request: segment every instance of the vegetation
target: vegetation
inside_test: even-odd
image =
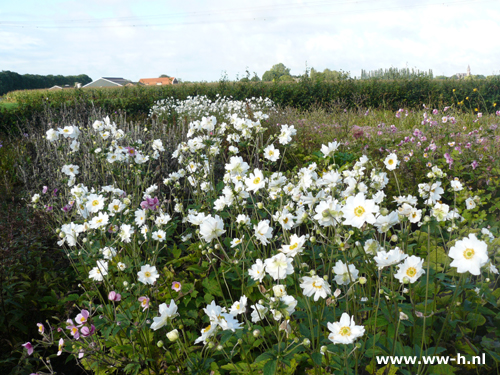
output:
[[[92,82],[92,79],[88,76],[84,74],[73,76],[65,76],[59,75],[55,76],[51,75],[45,76],[29,74],[21,75],[17,73],[9,71],[0,71],[0,96],[12,91],[19,90],[46,89],[58,85],[60,86],[69,85],[73,88],[77,82],[83,85]]]
[[[154,104],[148,122],[129,122],[121,112],[106,120],[103,112],[90,111],[84,99],[60,112],[46,103],[36,119],[20,128],[26,135],[6,140],[0,151],[7,192],[16,192],[22,185],[24,197],[52,229],[45,231],[50,249],[35,244],[42,254],[56,254],[64,249],[81,286],[63,289],[59,276],[53,274],[48,289],[35,289],[41,274],[30,275],[24,284],[15,279],[25,270],[8,272],[1,293],[10,304],[5,316],[12,319],[39,299],[48,303],[30,320],[44,325],[42,334],[4,332],[10,342],[4,364],[19,364],[11,373],[52,372],[59,352],[73,355],[72,360],[93,373],[127,373],[260,374],[383,374],[493,374],[499,371],[500,359],[498,321],[500,302],[497,268],[499,262],[500,170],[498,120],[500,114],[489,100],[484,86],[473,86],[459,96],[456,91],[469,86],[456,86],[449,103],[389,109],[372,109],[359,100],[352,103],[333,101],[310,107],[277,107],[262,99],[238,102],[222,97],[170,98]],[[377,363],[376,356],[465,356],[468,360],[485,352],[486,364],[385,365]],[[478,270],[458,268],[452,253],[473,235],[476,253],[488,256]],[[359,199],[354,208],[379,206],[376,221],[359,224],[345,216],[353,199]],[[211,86],[222,91],[253,86],[222,83]],[[26,240],[18,251],[27,248],[31,228],[13,237]],[[383,249],[400,258],[392,264],[384,264]],[[323,85],[311,82],[292,86],[318,88]],[[28,355],[26,340],[34,347],[34,355]],[[281,253],[286,259],[286,268],[277,260]],[[401,259],[400,248],[411,260]],[[266,84],[279,90],[287,86]],[[57,295],[46,298],[51,288]],[[344,313],[354,320],[346,323]],[[40,265],[41,272],[52,272]]]

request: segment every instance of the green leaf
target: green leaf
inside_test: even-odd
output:
[[[263,375],[274,375],[276,371],[277,365],[277,360],[273,360],[266,363],[263,369]]]
[[[260,355],[255,359],[254,363],[256,363],[267,360],[275,357],[274,356],[274,355],[270,353],[267,352]]]
[[[176,246],[175,245],[172,249],[172,253],[175,259],[178,259],[180,256],[182,252],[182,250]]]
[[[321,353],[317,352],[316,352],[312,354],[312,358],[315,364],[319,366],[321,366],[322,361],[323,359],[323,355]]]
[[[474,328],[475,327],[481,326],[486,323],[486,319],[483,315],[475,313],[469,313],[467,316],[467,324],[468,322],[470,326]]]

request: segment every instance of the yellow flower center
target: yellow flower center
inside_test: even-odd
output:
[[[144,274],[146,278],[147,276],[147,278],[151,277],[151,273],[146,271]]]
[[[391,165],[395,162],[394,161],[393,159],[389,159],[388,162],[389,165]]]
[[[157,234],[158,238],[162,238],[162,237],[159,233],[158,236]]]
[[[274,151],[270,150],[269,151],[269,155],[272,156],[274,155]]]
[[[96,206],[99,205],[99,200],[95,200],[92,202],[92,206]]]
[[[464,252],[463,254],[465,259],[469,259],[473,258],[473,257],[475,253],[475,251],[473,249],[469,248],[467,248]]]
[[[287,218],[286,218],[282,221],[286,224],[287,224],[289,219]]]
[[[415,276],[417,274],[417,270],[413,267],[409,267],[406,272],[406,273],[410,278]]]
[[[203,329],[203,333],[204,333],[208,332],[211,328],[211,325],[207,326],[207,327]]]
[[[339,332],[341,336],[350,336],[351,334],[351,328],[346,326],[343,327],[342,326]]]
[[[354,209],[354,213],[357,217],[361,217],[365,212],[365,209],[361,206],[359,206]]]
[[[115,211],[118,211],[119,209],[119,205],[114,205],[113,207]]]
[[[259,184],[261,180],[260,177],[256,177],[253,181],[254,184]]]
[[[322,289],[322,285],[317,285],[315,280],[312,284],[313,287],[317,289]]]
[[[295,244],[291,245],[289,249],[292,250],[296,249],[298,246],[298,244],[297,243],[293,243]]]

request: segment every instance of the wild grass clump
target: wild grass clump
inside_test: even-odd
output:
[[[98,119],[85,128],[67,124],[32,137],[36,152],[51,154],[50,176],[54,179],[33,191],[31,205],[51,214],[51,223],[81,282],[75,301],[78,311],[68,311],[66,323],[39,324],[40,339],[25,343],[25,355],[40,358],[40,349],[54,345],[54,357],[69,352],[81,366],[96,373],[127,372],[137,374],[184,373],[203,374],[381,373],[398,371],[403,374],[465,373],[471,369],[483,373],[498,371],[498,320],[500,291],[498,284],[499,224],[486,222],[490,203],[481,191],[467,187],[483,162],[456,170],[457,159],[464,163],[478,155],[485,133],[490,147],[496,136],[481,128],[481,123],[491,131],[494,117],[474,115],[478,132],[460,138],[453,129],[456,145],[446,146],[449,118],[419,111],[402,120],[404,112],[360,115],[347,111],[300,113],[300,129],[292,111],[262,111],[250,105],[235,105],[235,112],[207,105],[204,112],[189,110],[180,117],[175,108],[191,108],[191,103],[176,103],[170,116],[185,119],[180,126],[166,127],[159,121],[145,128],[114,123],[110,118]],[[468,366],[423,363],[436,356],[471,358],[485,352],[485,363]],[[416,363],[401,363],[396,368],[380,363],[381,356],[416,357]],[[327,124],[324,142],[314,152],[306,153],[307,147],[315,143],[319,124]],[[433,155],[431,165],[412,168],[410,159],[425,153]],[[445,156],[444,148],[459,145],[464,148]],[[459,123],[468,119],[447,111]],[[50,363],[43,361],[44,371],[52,372]],[[420,119],[418,135],[413,126]],[[307,135],[310,143],[300,144]],[[58,198],[52,194],[56,185]]]

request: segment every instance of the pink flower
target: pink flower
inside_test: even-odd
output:
[[[479,165],[477,161],[474,160],[471,165],[474,170],[479,166],[477,165]]]
[[[109,300],[114,301],[120,301],[121,299],[121,295],[115,292],[116,291],[111,291],[108,296]]]
[[[38,328],[39,332],[39,333],[43,335],[44,333],[44,327],[42,323],[37,323]]]
[[[76,339],[78,340],[80,335],[78,328],[74,325],[72,320],[70,319],[68,319],[66,323],[68,324],[66,327],[66,329],[70,330],[70,334]]]
[[[92,324],[90,328],[87,326],[82,327],[80,330],[81,333],[83,337],[87,337],[92,335],[95,331],[95,326]]]
[[[499,116],[500,116],[500,110],[498,111],[496,111],[496,115]]]
[[[477,117],[480,118],[482,117],[482,113],[480,111],[478,114],[477,112]]]
[[[31,343],[29,342],[27,342],[24,344],[21,345],[26,348],[29,356],[30,355],[33,353],[34,349]]]
[[[433,109],[432,113],[433,115],[437,115],[439,111],[437,109]]]
[[[149,298],[145,296],[142,296],[137,299],[141,302],[141,307],[143,307],[143,311],[144,311],[149,308]]]
[[[174,281],[172,284],[172,289],[177,292],[181,291],[181,287],[182,287],[181,283],[177,281]]]
[[[89,312],[85,309],[81,311],[81,313],[76,316],[75,320],[77,325],[80,327],[86,322],[89,316]]]
[[[48,191],[48,187],[47,186],[43,186],[42,194],[44,194]]]

